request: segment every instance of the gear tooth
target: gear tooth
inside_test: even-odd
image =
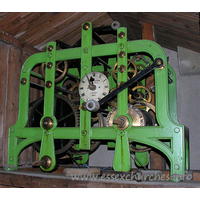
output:
[[[68,103],[68,104],[71,108],[74,114],[76,122],[75,123],[78,128],[80,123],[79,117],[79,113],[78,109],[77,109],[75,104],[68,98],[62,95],[56,94],[55,93],[55,97],[59,98],[63,100]],[[44,97],[43,96],[41,97],[32,103],[32,108],[30,108],[29,112],[30,112],[28,124],[29,127],[31,127],[31,116],[35,108],[40,102],[44,101]],[[65,152],[74,144],[76,140],[72,139],[64,146],[64,147],[55,151],[56,156],[57,155],[61,154]],[[40,142],[36,142],[34,143],[33,144],[33,148],[37,151],[39,152],[40,150]]]

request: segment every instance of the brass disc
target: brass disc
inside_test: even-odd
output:
[[[146,125],[145,121],[144,116],[140,110],[138,108],[131,104],[128,104],[128,114],[132,119],[132,126],[144,126]],[[113,127],[113,121],[115,117],[117,114],[117,107],[114,107],[109,113],[106,119],[106,127]]]

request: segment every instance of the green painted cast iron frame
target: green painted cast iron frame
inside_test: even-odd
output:
[[[20,84],[19,105],[19,112],[18,119],[15,125],[9,128],[8,149],[8,160],[5,170],[17,170],[18,166],[18,156],[23,149],[34,142],[41,141],[41,147],[39,159],[46,155],[50,156],[52,160],[52,166],[48,169],[41,168],[45,171],[50,171],[54,168],[56,163],[54,147],[54,139],[75,139],[79,140],[79,149],[90,149],[91,140],[116,140],[115,150],[113,164],[114,171],[129,171],[131,168],[131,159],[129,145],[129,141],[134,141],[157,149],[166,155],[170,162],[170,175],[179,174],[184,175],[185,171],[189,169],[188,129],[184,125],[180,125],[177,120],[176,81],[175,74],[171,66],[167,64],[167,58],[162,48],[157,43],[147,40],[127,41],[127,29],[121,26],[117,31],[117,35],[121,32],[125,32],[125,37],[117,37],[117,43],[96,45],[92,45],[92,24],[89,22],[90,28],[85,31],[82,24],[82,46],[77,48],[61,50],[56,50],[56,43],[52,42],[48,43],[46,52],[37,53],[28,58],[24,64],[21,71],[21,79],[26,79],[26,84]],[[154,69],[155,78],[156,118],[159,126],[137,127],[133,127],[129,126],[125,131],[118,130],[115,125],[112,127],[91,127],[91,112],[80,110],[80,127],[56,127],[56,120],[53,115],[55,76],[55,62],[64,60],[81,59],[81,79],[87,73],[91,72],[92,64],[92,57],[110,56],[117,55],[118,65],[123,65],[127,66],[127,53],[141,53],[143,52],[148,53],[154,59],[159,58],[163,59],[165,65],[164,69]],[[48,132],[42,127],[26,127],[28,122],[29,110],[30,74],[36,64],[52,62],[53,64],[52,68],[46,69],[45,82],[52,81],[52,88],[45,87],[44,100],[44,115],[42,119],[47,116],[52,118],[54,122],[53,126]],[[129,120],[131,125],[131,117],[127,114],[128,100],[128,92],[127,89],[118,94],[118,113],[116,117],[120,115],[125,115]],[[127,81],[127,70],[123,73],[118,72],[118,83]],[[173,82],[168,85],[168,73]],[[120,51],[126,52],[124,57],[119,56]],[[159,140],[165,140],[170,142],[169,146]],[[172,181],[178,181],[181,179],[174,177]],[[48,48],[51,44],[53,48],[50,52]],[[81,98],[81,103],[84,101]]]

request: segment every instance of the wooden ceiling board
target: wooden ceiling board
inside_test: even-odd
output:
[[[39,50],[43,50],[45,45],[49,42],[52,41],[54,41],[61,38],[65,35],[67,34],[67,36],[71,32],[73,33],[74,30],[77,26],[81,35],[81,24],[85,22],[87,18],[88,19],[92,19],[90,18],[94,17],[94,13],[78,13],[77,12],[76,17],[68,18],[70,19],[65,22],[67,23],[62,24],[61,27],[55,27],[51,30],[50,30],[45,34],[40,37],[38,41],[36,41],[33,43],[30,44],[36,48],[39,48]],[[71,46],[72,45],[70,41],[72,38],[69,38],[68,42]],[[74,33],[73,37],[76,35]]]
[[[187,28],[191,28],[198,29],[199,27],[199,19],[195,17],[188,17],[188,15],[180,14],[181,13],[169,12],[146,12],[148,13],[143,13],[143,14],[154,17],[161,19],[161,20],[170,22],[175,24],[179,24],[186,27]]]
[[[59,13],[41,13],[40,17],[36,18],[35,17],[35,21],[34,19],[31,24],[27,26],[26,30],[25,28],[25,33],[21,36],[20,37],[22,40],[28,43],[33,39],[31,38],[35,38],[37,34],[44,30],[44,25],[48,24],[46,23],[50,24],[50,23],[55,17],[56,19],[58,14],[59,16]]]
[[[160,34],[158,31],[156,35],[157,41],[157,43],[164,47],[175,50],[176,52],[177,50],[177,46],[181,46],[188,49],[193,49],[193,51],[200,52],[200,44],[196,43],[193,43],[177,37],[170,37],[172,36],[164,33]],[[176,46],[176,49],[171,48],[169,47],[174,47],[172,46]]]
[[[68,43],[69,45],[73,45],[74,43],[73,37],[76,35],[74,31],[75,29],[77,30],[79,35],[81,36],[81,27],[82,23],[87,22],[87,21],[92,22],[93,26],[94,27],[98,25],[102,24],[103,21],[107,20],[107,18],[106,13],[94,13],[88,12],[90,13],[78,13],[77,16],[70,19],[69,20],[65,26],[61,28],[60,27],[54,30],[53,29],[48,32],[40,37],[39,39],[38,37],[38,41],[34,41],[34,43],[29,43],[36,48],[38,48],[38,46],[42,46],[38,49],[43,50],[44,48],[44,47],[48,42],[57,40],[58,39],[62,38],[62,41]],[[72,37],[68,37],[71,33]],[[39,41],[42,41],[40,44]],[[78,28],[78,29],[75,28],[79,27]],[[73,39],[73,43],[72,41]]]
[[[181,46],[195,51],[200,52],[200,40],[199,23],[199,19],[197,18],[198,14],[192,15],[190,14],[192,13],[155,13],[151,12],[153,13],[123,13],[130,24],[131,24],[131,21],[138,21],[136,22],[143,21],[152,24],[155,26],[156,31],[157,42],[164,47],[174,50],[175,50],[174,47]]]
[[[19,14],[15,14],[14,20],[10,22],[7,23],[3,28],[6,32],[14,36],[15,36],[21,32],[28,27],[32,23],[33,19],[37,18],[39,14],[37,13],[23,13]]]
[[[121,25],[127,27],[128,31],[127,33],[130,40],[141,39],[142,37],[142,31],[141,22],[146,22],[154,25],[158,43],[164,47],[174,50],[177,48],[177,45],[190,49],[194,51],[200,52],[200,35],[199,26],[200,16],[198,12],[117,12],[62,12],[0,12],[0,30],[5,41],[7,41],[6,33],[10,35],[10,38],[16,38],[15,44],[18,39],[20,44],[24,43],[40,51],[44,51],[47,43],[51,41],[60,40],[70,45],[72,45],[78,41],[81,37],[81,24],[85,22],[92,22],[93,27],[106,26],[111,25],[113,21],[119,21]],[[116,42],[116,36],[110,35],[103,35],[101,36],[107,43]],[[9,43],[15,40],[11,39]]]
[[[175,30],[179,32],[185,33],[186,34],[190,34],[199,37],[199,30],[195,28],[188,26],[190,25],[185,25],[177,23],[171,22],[166,18],[157,17],[154,15],[150,13],[124,13],[125,16],[129,16],[134,19],[139,21],[143,21],[154,25],[165,27],[169,29]]]
[[[61,30],[65,27],[69,25],[71,22],[70,20],[72,15],[73,16],[77,14],[75,13],[57,13],[56,17],[54,16],[49,17],[51,18],[46,19],[46,21],[45,22],[41,24],[41,27],[37,27],[28,38],[24,39],[26,41],[32,45],[38,44],[37,43],[38,39],[40,40],[44,38],[45,36],[46,38],[52,35],[57,31]],[[43,38],[41,38],[42,36]]]

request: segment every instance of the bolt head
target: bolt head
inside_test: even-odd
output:
[[[119,135],[120,133],[120,136],[123,136],[125,133],[122,131],[120,131]]]
[[[53,46],[51,45],[48,46],[48,51],[52,51],[53,50]]]
[[[42,157],[41,160],[42,162],[43,160],[43,164],[41,166],[45,169],[49,169],[50,168],[52,164],[52,159],[48,156],[46,155]]]
[[[84,49],[84,53],[88,53],[88,48],[86,46]]]
[[[46,87],[49,88],[51,88],[52,84],[52,82],[51,81],[47,81],[46,83]]]
[[[88,30],[90,28],[90,24],[88,23],[84,23],[83,25],[83,29],[86,30]]]
[[[156,62],[156,63],[158,66],[162,64],[161,60],[158,59]]]
[[[81,105],[81,109],[84,111],[88,110],[87,109],[86,106],[86,102],[83,102]]]
[[[53,119],[49,117],[45,117],[42,121],[42,127],[46,130],[50,130],[53,126]]]
[[[118,68],[119,72],[122,73],[126,70],[126,66],[124,65],[120,65]]]
[[[119,55],[120,58],[124,58],[126,54],[125,53],[124,51],[120,51],[118,55]]]
[[[21,84],[24,85],[26,84],[27,80],[26,78],[22,78],[21,80]]]
[[[180,166],[177,164],[175,164],[174,167],[175,170],[179,170]]]
[[[83,136],[84,134],[84,137],[87,133],[87,131],[86,130],[82,130],[81,132]]]
[[[125,37],[125,33],[121,31],[120,33],[119,31],[118,37],[121,39]]]
[[[180,131],[180,130],[177,126],[174,130],[175,133],[179,133]]]
[[[48,62],[47,65],[48,70],[49,69],[52,68],[53,64],[52,62]]]

